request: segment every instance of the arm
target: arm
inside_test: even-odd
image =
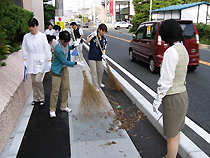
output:
[[[86,41],[86,44],[90,42],[92,40],[93,36],[89,36]]]
[[[80,27],[79,32],[81,36],[79,39],[81,40],[84,36],[84,35],[83,31]]]
[[[65,56],[64,51],[63,53],[62,49],[58,49],[61,48],[57,46],[54,50],[56,50],[54,52],[54,56],[55,56],[59,59],[62,64],[67,66],[74,67],[75,64],[76,66],[75,62],[68,61]]]
[[[23,61],[26,61],[27,60],[28,52],[26,42],[26,34],[23,39],[22,46],[22,53]]]

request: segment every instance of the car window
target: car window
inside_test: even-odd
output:
[[[151,39],[155,39],[157,33],[158,25],[156,22],[153,26],[153,30]]]
[[[194,37],[195,33],[195,32],[194,28],[193,23],[189,23],[191,24],[180,24],[181,27],[183,31],[183,35],[185,39],[190,39]]]
[[[136,36],[137,39],[143,39],[145,30],[145,25],[141,25],[137,31]]]
[[[144,27],[146,27],[146,33],[144,39],[154,39],[157,31],[157,24],[155,23],[153,24],[148,24]]]

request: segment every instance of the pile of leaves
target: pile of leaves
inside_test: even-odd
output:
[[[117,100],[111,96],[107,93],[105,91],[105,94],[107,97],[113,109],[115,114],[114,117],[113,123],[109,125],[111,126],[107,132],[108,133],[110,133],[110,131],[115,131],[116,133],[118,129],[123,129],[127,131],[131,129],[134,129],[136,125],[140,120],[144,120],[147,119],[146,115],[141,111],[134,105],[132,106],[136,109],[135,112],[131,113],[130,115],[128,114],[131,107],[127,108],[124,112],[123,106],[119,105],[119,103],[115,101]]]

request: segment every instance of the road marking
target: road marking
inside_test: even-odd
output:
[[[117,39],[128,42],[132,42],[129,40],[128,40],[118,37],[106,34],[105,36],[107,36]]]
[[[210,63],[208,62],[204,62],[206,61],[199,60],[199,63],[210,66]]]

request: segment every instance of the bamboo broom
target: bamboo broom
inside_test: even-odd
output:
[[[105,60],[106,65],[108,73],[108,82],[109,88],[114,90],[121,91],[122,90],[122,86],[121,85],[114,75],[113,74],[109,66],[107,61]],[[98,38],[96,34],[97,41],[99,45],[100,49],[103,55],[102,47],[101,46]]]
[[[79,108],[79,114],[83,114],[83,118],[86,119],[88,118],[86,117],[94,116],[95,113],[99,114],[100,112],[101,114],[104,107],[106,110],[106,105],[104,103],[100,94],[96,89],[90,82],[83,67],[82,66],[83,72],[82,70],[84,80],[83,81],[83,85],[82,96]],[[82,62],[79,50],[77,45],[76,50],[77,48],[77,50],[80,62]],[[74,33],[71,26],[71,31],[73,36],[73,40],[76,41]]]

